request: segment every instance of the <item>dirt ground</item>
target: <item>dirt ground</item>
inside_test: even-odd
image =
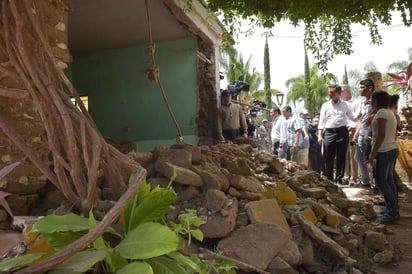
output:
[[[389,273],[406,274],[412,273],[412,183],[404,183],[404,191],[400,192],[399,197],[400,211],[401,219],[395,223],[387,225],[393,231],[393,235],[388,236],[395,249],[395,260],[391,263],[384,266],[374,267],[371,271],[379,274],[384,273],[384,274]],[[365,200],[373,202],[380,201],[384,201],[380,194],[372,195],[368,194],[367,190],[362,188],[350,187],[345,187],[344,190],[348,198],[355,200]],[[376,212],[380,210],[381,206],[375,205]]]

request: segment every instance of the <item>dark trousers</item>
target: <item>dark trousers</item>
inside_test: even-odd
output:
[[[226,129],[222,130],[222,134],[226,140],[233,140],[240,136],[239,133],[240,133],[239,129],[233,130],[224,130]]]
[[[273,146],[273,154],[277,157],[278,157],[278,153],[280,142],[278,141],[279,142],[275,142]]]
[[[348,143],[349,139],[349,135],[348,131],[346,127],[339,127],[341,128],[326,129],[324,134],[325,152],[326,177],[336,183],[340,183],[344,177],[345,165]],[[336,160],[336,174],[334,178],[334,168],[335,158]]]
[[[320,147],[313,148],[309,148],[309,167],[313,170],[317,172],[322,175],[326,174],[325,173],[325,163],[323,155],[321,153],[321,149],[319,144],[318,146]]]

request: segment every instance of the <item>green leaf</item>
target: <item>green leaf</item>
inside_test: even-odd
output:
[[[129,259],[147,259],[163,255],[178,249],[180,241],[177,235],[166,226],[158,223],[145,223],[140,225],[135,229],[130,232],[120,244],[116,246],[115,251],[119,252],[122,257]]]
[[[88,231],[89,228],[88,219],[72,213],[65,215],[54,215],[54,214],[46,216],[38,221],[33,225],[32,232],[49,233],[59,232],[66,231]]]
[[[167,211],[170,206],[175,200],[177,196],[173,189],[159,188],[157,187],[148,194],[146,196],[137,206],[133,211],[133,214],[129,217],[130,221],[129,227],[129,231],[137,227],[138,225],[146,222],[157,221],[161,220]]]
[[[117,252],[115,252],[113,248],[107,248],[108,254],[105,259],[105,263],[111,268],[112,272],[114,272],[114,270],[120,269],[127,265],[128,265],[128,261],[124,258]]]
[[[93,243],[94,248],[98,250],[105,249],[106,247],[106,245],[104,241],[102,236],[99,236]],[[94,217],[93,211],[91,210],[90,209],[89,216],[89,229],[90,231],[94,229],[96,226],[96,221]]]
[[[42,234],[49,234],[57,232],[64,232],[68,231],[77,232],[85,232],[89,231],[89,219],[72,213],[64,215],[56,215],[52,214],[44,217],[39,220],[33,225],[32,232],[38,232]],[[105,231],[113,234],[122,236],[111,227]]]
[[[193,229],[195,230],[191,230],[190,233],[193,237],[199,241],[203,241],[204,236],[202,231],[199,229]]]
[[[185,269],[174,260],[171,259],[164,256],[154,258],[147,261],[152,267],[154,271],[154,273],[159,274],[170,274],[183,273],[187,274],[194,273]]]
[[[195,259],[195,260],[191,257],[185,256],[178,252],[172,252],[166,255],[171,258],[181,265],[193,270],[193,272],[198,273],[200,273],[202,270],[199,264],[198,260]]]
[[[42,257],[45,253],[38,253],[36,254],[30,254],[16,257],[0,262],[0,270],[1,272],[5,271],[9,271],[15,269],[25,266],[37,260]]]
[[[116,274],[152,274],[154,273],[152,268],[148,263],[142,262],[133,262],[124,267],[116,272]]]
[[[133,200],[129,202],[129,203],[123,211],[124,227],[125,234],[127,235],[128,232],[134,228],[132,226],[131,228],[131,223],[135,214],[134,211],[137,205],[141,203],[144,199],[150,192],[150,185],[147,184],[145,179],[140,186],[138,191]],[[129,180],[129,184],[131,184],[131,180],[134,175],[132,175]]]
[[[85,250],[87,251],[82,251],[75,254],[71,257],[48,272],[48,274],[55,274],[64,272],[66,273],[70,272],[71,273],[83,273],[88,270],[98,262],[103,260],[106,257],[107,253],[105,250]]]
[[[65,247],[78,239],[84,235],[75,232],[69,231],[63,231],[65,232],[47,233],[42,233],[42,235],[46,241],[49,245],[56,249],[61,249]]]

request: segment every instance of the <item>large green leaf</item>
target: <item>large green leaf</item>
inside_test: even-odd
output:
[[[173,189],[169,188],[161,188],[157,187],[145,196],[146,197],[138,204],[129,218],[130,222],[129,227],[129,232],[138,226],[138,225],[146,222],[157,221],[161,220],[167,211],[170,206],[176,199],[176,194]]]
[[[0,272],[13,270],[27,265],[33,262],[42,257],[45,253],[39,253],[35,254],[30,254],[16,257],[0,262]]]
[[[38,221],[33,225],[32,232],[49,233],[59,232],[64,231],[88,231],[89,229],[88,219],[72,213],[65,215],[54,215],[54,214],[46,216]]]
[[[61,249],[65,247],[78,239],[84,235],[79,233],[71,231],[62,231],[64,232],[48,233],[43,233],[42,235],[46,241],[49,245],[56,249]]]
[[[129,259],[147,259],[163,255],[178,249],[180,241],[177,235],[166,226],[158,223],[145,223],[140,225],[135,229],[129,232],[129,233],[125,238],[115,249],[123,257]]]
[[[154,258],[147,261],[152,267],[154,271],[154,273],[159,274],[172,274],[181,273],[188,274],[195,273],[192,271],[190,271],[184,268],[176,261],[171,259],[164,256]]]
[[[83,273],[88,270],[98,262],[103,260],[106,257],[107,253],[105,250],[85,250],[87,251],[82,251],[75,254],[71,257],[48,272],[48,274],[69,273]]]
[[[166,255],[171,258],[178,263],[183,266],[190,269],[194,272],[197,273],[201,273],[202,271],[198,259],[197,260],[192,258],[192,257],[185,256],[178,252],[172,252]]]
[[[144,199],[150,192],[150,185],[146,183],[145,179],[140,186],[138,191],[133,200],[129,202],[129,203],[125,208],[123,212],[124,226],[124,230],[126,235],[130,230],[134,229],[131,226],[131,219],[132,221],[134,215],[134,211],[138,204],[140,204]],[[134,175],[132,174],[129,180],[130,185]]]
[[[152,267],[148,264],[144,262],[134,262],[130,264],[115,272],[117,273],[115,274],[152,274],[154,273]]]
[[[64,232],[68,231],[77,232],[85,232],[85,233],[89,231],[89,219],[72,213],[64,215],[53,215],[55,214],[48,215],[40,219],[33,225],[32,232],[39,232],[42,234],[49,234],[57,232]],[[119,233],[110,227],[105,231],[117,235],[121,237]]]

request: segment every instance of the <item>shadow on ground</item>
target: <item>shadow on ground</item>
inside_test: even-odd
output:
[[[407,274],[412,273],[412,184],[408,183],[403,183],[399,196],[400,213],[401,219],[395,223],[387,225],[394,233],[388,237],[395,249],[395,260],[388,265],[372,267],[374,268],[369,270],[373,273],[384,274],[388,273]],[[368,189],[356,187],[344,187],[343,189],[349,199],[356,200],[362,200],[374,203],[374,207],[377,212],[383,207],[379,204],[384,200],[379,193],[371,194]]]

